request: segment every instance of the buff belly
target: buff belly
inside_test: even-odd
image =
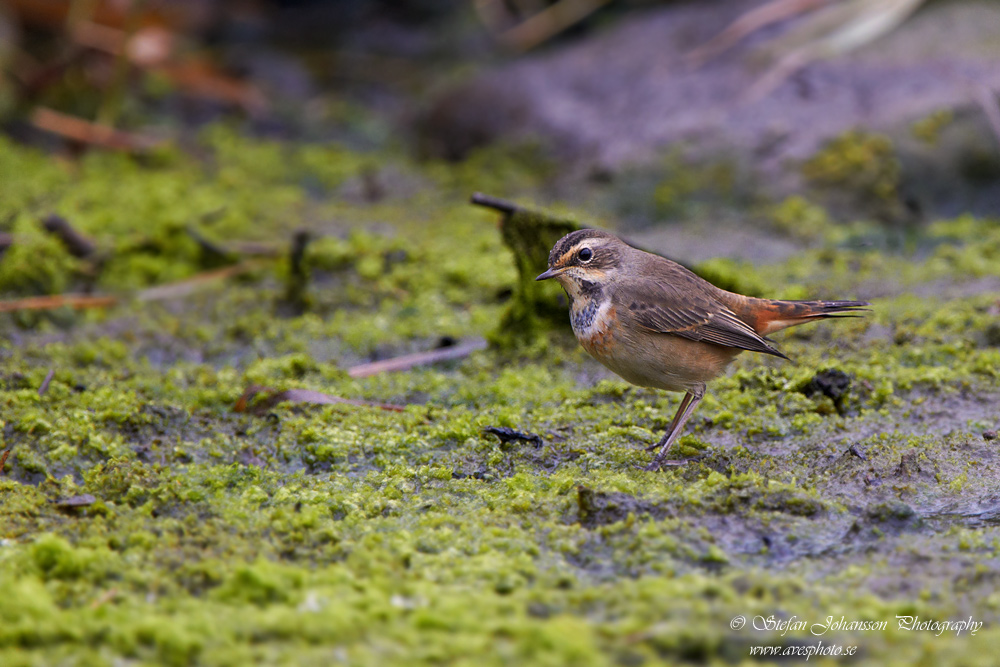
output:
[[[608,301],[598,306],[593,306],[590,313],[577,312],[571,315],[574,333],[584,349],[592,356],[615,373],[632,384],[673,391],[689,391],[721,375],[741,350],[693,341],[670,334],[655,333],[633,328],[631,336],[620,324],[615,306]]]

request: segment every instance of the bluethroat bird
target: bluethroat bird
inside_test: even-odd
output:
[[[678,465],[684,461],[666,461],[667,454],[706,392],[706,383],[720,376],[728,365],[745,349],[787,359],[765,336],[785,328],[825,318],[857,316],[869,303],[862,301],[784,301],[754,298],[720,289],[671,260],[632,247],[608,232],[584,228],[560,238],[549,254],[548,269],[535,280],[557,279],[569,296],[571,327],[583,348],[606,367],[634,385],[686,393],[663,438],[648,450],[660,449],[647,469],[656,470],[665,464]]]

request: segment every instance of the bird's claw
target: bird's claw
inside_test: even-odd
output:
[[[664,460],[660,461],[655,459],[644,469],[647,471],[658,471],[665,467],[677,467],[686,465],[689,461],[685,460]]]

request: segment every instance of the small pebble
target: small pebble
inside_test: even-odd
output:
[[[996,440],[998,437],[997,431],[993,430],[985,431],[982,434],[983,439],[989,441]]]

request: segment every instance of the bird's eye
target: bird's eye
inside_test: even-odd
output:
[[[593,253],[591,249],[587,247],[583,247],[578,253],[578,256],[581,262],[588,262],[593,258]]]

